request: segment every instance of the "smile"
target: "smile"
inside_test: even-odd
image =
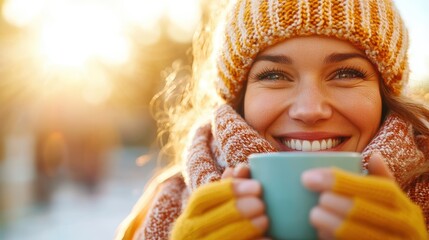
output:
[[[335,147],[342,143],[342,139],[340,138],[327,138],[329,139],[312,140],[288,139],[282,139],[282,143],[291,149],[301,151],[317,151],[330,149]]]

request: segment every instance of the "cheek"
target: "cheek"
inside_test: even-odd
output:
[[[277,98],[268,92],[259,89],[249,88],[246,90],[246,94],[244,98],[244,118],[248,124],[261,134],[261,135],[266,136],[265,132],[266,133],[270,125],[274,122],[277,115],[280,104],[276,102],[278,102]]]
[[[364,94],[359,94],[354,97],[349,98],[343,102],[343,109],[348,112],[348,116],[349,118],[357,128],[357,131],[359,131],[359,137],[358,150],[361,152],[372,139],[377,132],[379,128],[381,120],[382,112],[382,102],[380,94],[376,89],[371,91],[365,91]]]
[[[382,102],[380,94],[376,91],[374,91],[374,92],[366,94],[365,95],[358,104],[355,105],[356,112],[360,117],[363,121],[362,128],[368,129],[369,130],[374,129],[378,129],[378,128],[380,124],[382,112]]]

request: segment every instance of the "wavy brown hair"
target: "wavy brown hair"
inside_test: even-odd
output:
[[[215,108],[224,102],[217,93],[216,89],[216,76],[214,46],[218,32],[219,22],[219,18],[225,13],[224,8],[229,2],[225,0],[220,0],[214,1],[208,0],[202,2],[204,8],[202,20],[194,36],[192,47],[192,66],[180,64],[173,67],[171,72],[166,79],[166,84],[163,90],[155,96],[152,102],[152,107],[155,119],[157,120],[159,132],[158,137],[161,142],[161,158],[170,160],[174,164],[180,162],[195,126],[208,120]]]
[[[406,120],[412,124],[414,128],[416,134],[420,134],[424,135],[429,136],[429,130],[428,126],[429,118],[429,110],[424,104],[419,102],[404,95],[395,95],[390,91],[387,88],[384,84],[379,84],[381,85],[380,90],[383,102],[383,114],[385,117],[388,113],[393,112],[399,115],[401,118]]]

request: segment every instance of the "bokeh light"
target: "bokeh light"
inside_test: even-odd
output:
[[[38,17],[42,14],[43,10],[46,5],[47,0],[6,0],[3,5],[2,12],[5,19],[10,23],[19,27],[23,27],[33,22]]]
[[[427,13],[427,9],[429,9],[429,1],[425,0],[414,0],[412,4],[407,0],[394,0],[400,12],[409,31],[409,63],[411,72],[410,73],[410,87],[418,88],[422,85],[429,85],[429,48],[426,46],[429,38],[429,31],[426,30],[429,23],[429,16]]]
[[[122,36],[115,31],[115,24],[111,23],[111,19],[107,15],[104,19],[99,17],[88,19],[84,15],[75,13],[80,16],[79,19],[72,19],[67,17],[58,20],[54,22],[48,23],[41,27],[40,44],[41,55],[47,63],[47,64],[60,67],[84,67],[86,63],[93,58],[108,62],[112,64],[123,64],[128,60],[130,53],[130,43]]]
[[[201,10],[198,0],[185,0],[181,1],[167,0],[152,1],[148,0],[114,0],[102,1],[98,0],[86,1],[60,0],[6,0],[2,9],[3,15],[6,21],[28,33],[27,37],[32,39],[29,43],[34,60],[40,68],[30,75],[36,76],[43,81],[58,87],[63,84],[65,88],[73,81],[81,86],[83,98],[92,103],[106,101],[113,85],[111,71],[103,77],[103,81],[89,80],[88,76],[96,72],[103,71],[107,67],[119,69],[123,66],[135,64],[134,58],[138,53],[140,46],[153,46],[166,37],[180,44],[189,44],[192,38],[193,33],[201,17]],[[104,89],[98,92],[97,98],[94,94],[89,95],[90,89]],[[103,87],[94,87],[94,82],[102,83]],[[38,91],[46,91],[41,87]]]
[[[159,29],[159,23],[164,14],[166,5],[166,0],[124,0],[122,4],[123,12],[125,20],[132,24],[138,25],[144,30],[151,30],[158,26]]]
[[[114,64],[123,64],[128,60],[131,48],[130,44],[125,37],[123,33],[123,27],[120,20],[111,9],[101,7],[97,5],[86,5],[85,7],[71,3],[67,6],[55,4],[49,8],[53,12],[47,18],[40,28],[41,36],[41,53],[48,63],[54,65],[70,67],[83,67],[89,60],[96,59]],[[53,9],[55,7],[59,8]]]
[[[168,32],[169,36],[176,41],[181,42],[189,42],[192,38],[195,29],[201,17],[201,10],[198,0],[185,0],[179,1],[173,0],[169,0],[167,5],[167,15],[171,24],[169,25]]]

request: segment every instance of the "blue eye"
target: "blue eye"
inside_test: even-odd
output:
[[[357,79],[355,78],[361,79],[365,79],[367,76],[367,74],[363,71],[352,68],[344,68],[340,69],[333,74],[333,79]]]

